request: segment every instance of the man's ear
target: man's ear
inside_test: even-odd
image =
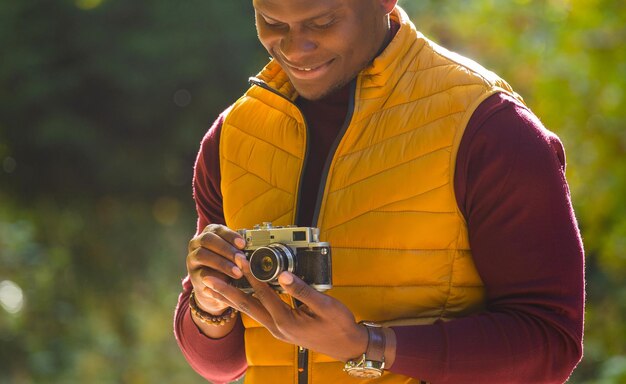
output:
[[[393,10],[397,4],[398,0],[379,0],[381,5],[383,8],[386,14],[390,14]]]

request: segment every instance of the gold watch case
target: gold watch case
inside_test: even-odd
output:
[[[351,376],[361,378],[376,378],[381,377],[384,369],[384,360],[383,362],[367,360],[365,353],[357,360],[349,360],[345,365],[343,370]]]
[[[382,376],[385,364],[383,356],[382,361],[368,360],[367,353],[363,353],[359,358],[350,360],[345,363],[344,371],[353,377],[362,378],[377,378]],[[373,322],[363,321],[359,322],[369,328],[382,328],[382,326]]]

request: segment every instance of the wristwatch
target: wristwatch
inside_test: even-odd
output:
[[[368,342],[366,350],[364,354],[355,359],[348,360],[345,364],[344,369],[350,376],[361,378],[377,378],[382,376],[385,364],[384,362],[385,340],[385,336],[381,325],[371,322],[363,321],[359,323],[365,326],[368,332]]]

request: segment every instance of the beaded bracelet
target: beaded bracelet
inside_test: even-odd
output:
[[[195,299],[195,292],[192,290],[189,300],[189,306],[192,313],[195,317],[199,319],[203,323],[215,326],[223,326],[232,319],[236,317],[238,311],[230,306],[226,311],[219,315],[213,315],[204,311],[200,308],[199,308]]]

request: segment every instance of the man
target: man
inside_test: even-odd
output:
[[[244,374],[248,383],[326,383],[563,382],[581,358],[584,294],[583,251],[564,176],[565,158],[559,139],[543,127],[507,83],[475,63],[443,49],[421,35],[394,0],[253,0],[259,39],[273,59],[252,82],[245,95],[221,115],[203,140],[195,167],[194,192],[199,218],[196,236],[189,242],[188,273],[176,312],[175,331],[180,347],[192,367],[209,381],[228,382]],[[320,294],[291,273],[281,272],[278,280],[286,294],[279,297],[271,287],[254,279],[242,251],[246,241],[235,231],[268,221],[274,224],[320,227],[320,239],[332,245],[333,289]],[[255,293],[251,296],[232,286],[231,279],[247,278]]]

